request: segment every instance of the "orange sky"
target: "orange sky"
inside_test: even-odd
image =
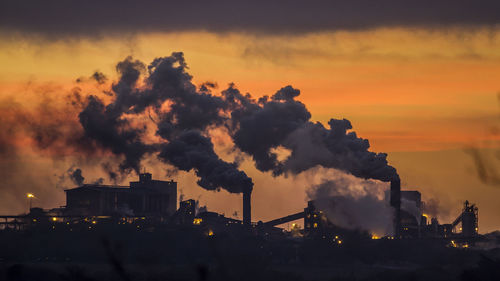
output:
[[[7,36],[0,42],[0,98],[14,96],[18,102],[29,105],[33,101],[34,89],[50,86],[51,91],[63,94],[73,87],[75,78],[89,75],[98,69],[113,79],[115,63],[129,55],[148,63],[155,57],[168,55],[174,51],[183,51],[196,84],[207,80],[217,82],[220,90],[233,81],[242,92],[249,92],[256,96],[269,95],[289,83],[303,92],[299,99],[305,103],[316,121],[326,122],[330,118],[348,118],[360,137],[369,138],[373,151],[389,153],[389,159],[402,173],[403,184],[427,193],[423,197],[436,196],[447,197],[444,201],[458,211],[461,207],[459,202],[471,197],[480,207],[480,221],[486,230],[498,229],[500,208],[491,198],[498,198],[500,188],[482,184],[477,180],[472,162],[462,151],[468,146],[500,148],[500,134],[493,133],[499,125],[500,57],[500,40],[495,31],[478,29],[465,31],[458,29],[435,30],[394,28],[354,32],[329,32],[289,36],[262,36],[234,33],[220,35],[198,32],[141,34],[124,38],[88,39],[62,39],[55,41]],[[256,205],[254,212],[256,219],[270,219],[303,208],[305,199],[305,181],[298,179],[273,179],[268,175],[260,174],[248,164],[243,167],[256,181],[256,202],[281,202],[271,211]],[[195,187],[193,175],[180,175],[181,188],[190,197],[202,196],[200,202],[209,204],[209,208],[230,213],[240,207],[240,200],[233,200],[235,195],[209,193]],[[46,204],[64,204],[64,195],[60,189],[50,195],[56,200],[43,199]],[[290,193],[292,185],[302,186],[289,199],[283,200],[283,196]],[[470,193],[465,185],[479,187],[480,192]],[[53,164],[59,170],[72,163]],[[271,190],[258,187],[266,185],[278,186]],[[154,177],[164,178],[159,169]]]

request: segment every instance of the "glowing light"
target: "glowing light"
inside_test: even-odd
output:
[[[342,240],[338,240],[337,242],[339,245],[343,243]]]
[[[57,220],[57,218],[56,217],[52,217],[52,221],[56,222]]]
[[[376,240],[374,239],[380,239],[380,237],[374,234],[373,234],[371,238],[372,239]]]
[[[202,223],[202,219],[200,218],[196,218],[193,220],[193,224],[196,225],[200,225]]]
[[[209,230],[207,234],[209,236],[213,236],[214,234],[215,233],[211,230]]]
[[[34,198],[35,197],[34,194],[30,193],[27,193],[27,198]]]
[[[430,217],[426,214],[424,213],[421,215],[427,218]]]
[[[94,219],[92,222],[92,224],[96,224],[97,223]]]
[[[318,226],[317,222],[316,224],[315,222],[313,225],[313,228],[317,228]]]

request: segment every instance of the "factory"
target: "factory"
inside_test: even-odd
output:
[[[49,210],[43,210],[39,208],[32,208],[29,214],[16,216],[2,216],[3,221],[1,225],[3,229],[16,229],[21,230],[38,225],[51,226],[54,230],[57,224],[64,224],[71,229],[76,229],[78,224],[93,228],[93,224],[111,222],[122,224],[132,224],[138,229],[146,228],[152,230],[159,226],[178,227],[187,227],[199,229],[209,237],[217,233],[224,233],[232,235],[250,234],[268,237],[283,238],[290,236],[303,239],[330,239],[339,243],[343,243],[338,234],[350,232],[330,222],[323,210],[317,208],[314,201],[309,201],[303,211],[265,222],[251,222],[251,191],[245,190],[242,195],[243,220],[232,219],[217,213],[197,210],[197,202],[192,199],[180,201],[177,209],[177,182],[171,181],[153,180],[151,173],[140,173],[138,181],[131,181],[129,186],[86,184],[66,190],[66,206]],[[394,210],[393,223],[394,227],[393,234],[384,238],[391,239],[470,239],[478,237],[478,207],[466,201],[462,210],[455,220],[449,224],[440,224],[436,218],[431,218],[423,212],[424,203],[420,192],[415,190],[401,190],[400,179],[392,179],[390,186],[390,199],[388,203]],[[293,224],[293,231],[288,232],[277,226],[303,219],[303,229],[299,229]]]
[[[67,215],[100,216],[118,215],[139,216],[149,216],[168,217],[174,214],[176,210],[177,190],[177,183],[173,181],[167,181],[153,180],[151,173],[143,173],[139,175],[139,181],[131,182],[129,187],[119,186],[109,186],[94,184],[85,184],[79,187],[65,190],[66,196],[66,206],[64,212]]]

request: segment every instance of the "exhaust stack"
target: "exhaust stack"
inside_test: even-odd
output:
[[[394,226],[394,233],[395,237],[399,237],[400,236],[401,224],[401,186],[399,177],[396,177],[391,180],[390,205],[395,209]]]
[[[250,226],[251,224],[251,189],[247,190],[246,189],[243,193],[243,224],[246,226]]]

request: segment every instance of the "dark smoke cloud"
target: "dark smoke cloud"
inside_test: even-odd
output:
[[[496,148],[492,149],[479,149],[475,147],[470,147],[464,150],[471,156],[476,169],[476,173],[479,179],[485,184],[493,186],[500,186],[500,149],[498,149],[500,142],[496,142]],[[495,137],[500,135],[500,122],[497,125],[492,127],[491,130],[492,135]],[[497,98],[498,104],[500,107],[500,93],[497,93]],[[496,120],[500,121],[500,113],[497,115],[498,119]]]
[[[200,179],[197,184],[208,190],[217,190],[222,187],[228,191],[234,193],[240,193],[246,190],[251,191],[253,187],[252,180],[243,172],[238,170],[235,164],[225,162],[219,158],[213,149],[213,145],[210,139],[202,135],[197,131],[186,131],[165,145],[159,155],[160,159],[173,165],[179,169],[185,171],[195,170],[196,174]]]
[[[182,53],[174,53],[167,57],[157,58],[147,66],[140,62],[129,57],[117,64],[117,71],[120,75],[120,80],[112,85],[113,102],[106,104],[96,96],[88,96],[85,107],[79,115],[80,121],[87,138],[92,140],[98,145],[114,154],[125,158],[120,167],[120,174],[126,174],[132,171],[139,173],[141,160],[148,154],[157,153],[160,160],[175,166],[179,170],[189,171],[194,170],[199,179],[198,184],[208,190],[224,189],[230,192],[237,193],[253,188],[252,180],[243,172],[239,171],[236,164],[223,161],[214,151],[211,139],[202,134],[210,127],[219,126],[228,118],[224,114],[229,105],[219,96],[213,95],[210,90],[215,84],[205,83],[198,89],[191,81],[192,77],[186,72],[187,66]],[[145,113],[146,109],[152,109],[156,117],[156,133],[164,142],[146,143],[147,124],[141,127],[131,125],[138,116]],[[110,179],[116,176],[109,167],[105,167],[109,172]],[[168,102],[168,110],[162,107]]]
[[[40,34],[52,36],[103,35],[112,32],[121,33],[206,30],[214,32],[239,31],[257,33],[294,33],[315,32],[329,30],[356,30],[383,27],[435,27],[455,25],[494,25],[500,23],[500,3],[495,0],[486,0],[482,1],[466,0],[459,1],[447,0],[435,1],[431,0],[411,1],[389,0],[372,1],[368,0],[334,1],[313,0],[313,1],[286,0],[271,1],[178,1],[174,2],[149,0],[138,2],[129,0],[121,1],[98,1],[94,0],[82,1],[49,0],[45,1],[28,0],[24,1],[2,1],[0,5],[0,25],[6,30]]]
[[[131,127],[127,119],[119,119],[121,115],[115,112],[115,108],[111,105],[105,106],[101,100],[95,96],[89,96],[86,107],[79,115],[80,123],[83,128],[85,133],[84,137],[95,141],[97,145],[109,150],[116,155],[125,156],[124,160],[120,165],[120,170],[124,173],[128,173],[132,170],[139,172],[140,168],[140,161],[147,152],[152,152],[153,148],[148,145],[143,143],[140,139],[144,132],[145,128],[135,128]]]
[[[269,99],[266,97],[260,99],[258,104],[251,100],[249,96],[244,97],[232,87],[227,90],[223,93],[229,101],[238,100],[242,104],[234,109],[231,114],[233,140],[236,146],[242,151],[252,155],[258,169],[262,171],[273,171],[273,174],[278,175],[282,173],[282,163],[279,163],[276,153],[271,152],[271,149],[282,145],[287,137],[294,131],[310,119],[311,115],[307,110],[304,104],[293,99],[300,94],[300,91],[289,86],[281,89],[277,92]]]
[[[334,168],[361,178],[388,181],[397,176],[395,169],[388,165],[385,154],[370,152],[368,140],[360,138],[352,130],[351,123],[345,119],[330,119],[328,129],[320,123],[310,122],[311,114],[303,103],[299,101],[300,91],[290,86],[283,87],[272,95],[255,99],[249,94],[242,94],[233,84],[219,93],[215,93],[216,84],[209,82],[197,86],[193,84],[183,53],[175,52],[168,56],[154,59],[149,65],[129,57],[118,63],[115,69],[120,76],[109,88],[90,95],[82,94],[81,88],[76,88],[67,96],[63,107],[54,106],[50,100],[43,100],[35,112],[26,111],[13,104],[9,108],[10,113],[5,115],[0,112],[0,118],[5,119],[8,124],[0,124],[5,131],[0,132],[0,151],[9,152],[16,142],[8,138],[20,128],[32,141],[39,151],[66,152],[62,156],[89,158],[96,156],[107,160],[93,163],[101,167],[112,183],[120,182],[131,173],[139,173],[145,159],[155,157],[179,170],[192,171],[199,177],[198,184],[208,190],[225,190],[232,193],[239,193],[253,188],[253,180],[237,167],[242,154],[251,156],[260,171],[270,172],[275,176],[301,173],[316,167]],[[216,154],[210,133],[214,128],[228,133],[234,144],[233,154],[237,155],[235,163],[223,160]],[[72,177],[76,184],[83,183],[82,171],[77,169],[73,171]],[[275,152],[281,149],[287,150],[291,153],[282,161]],[[95,81],[104,81],[105,74],[93,74]],[[74,161],[80,166],[83,161]],[[106,86],[94,85],[101,88]]]
[[[357,177],[375,179],[385,181],[389,181],[395,178],[399,178],[397,174],[396,169],[388,165],[387,154],[383,153],[377,153],[369,151],[370,145],[367,139],[359,138],[355,132],[349,131],[352,127],[350,121],[346,120],[331,119],[328,123],[330,128],[325,128],[322,124],[309,122],[289,136],[284,146],[292,151],[290,157],[285,161],[284,166],[285,170],[294,173],[298,173],[318,165],[325,167],[339,169],[350,173]]]
[[[103,84],[108,80],[107,78],[102,72],[96,71],[91,76],[91,78],[97,82],[99,84]]]
[[[70,178],[73,182],[74,183],[79,186],[83,185],[85,179],[82,174],[82,170],[79,168],[76,169],[72,171],[68,171],[69,173]]]
[[[160,151],[160,159],[183,171],[194,169],[200,178],[200,185],[208,189],[224,188],[231,192],[238,192],[230,181],[235,180],[241,185],[235,164],[222,161],[213,151],[213,144],[204,132],[215,127],[225,127],[230,134],[236,148],[252,157],[258,169],[265,172],[270,171],[276,176],[289,173],[297,174],[317,166],[339,169],[359,177],[387,181],[397,177],[396,170],[387,163],[386,154],[370,152],[368,140],[357,137],[348,120],[330,119],[328,129],[321,124],[309,121],[311,115],[303,103],[297,100],[301,92],[291,86],[283,87],[270,97],[264,96],[255,101],[250,94],[243,94],[232,84],[218,96],[211,92],[216,86],[212,83],[206,83],[197,88],[192,82],[192,77],[187,71],[187,66],[182,53],[174,52],[171,56],[154,59],[148,66],[130,57],[117,64],[117,70],[120,75],[120,80],[112,85],[114,100],[106,106],[98,97],[89,96],[86,107],[79,115],[86,136],[117,155],[126,157],[120,169],[125,173],[131,170],[139,171],[140,163],[145,154]],[[150,107],[155,115],[156,134],[168,143],[145,144],[144,137],[146,128],[132,127],[129,119],[123,116],[143,114]],[[275,151],[279,146],[292,152],[285,160],[280,161]],[[205,170],[206,163],[216,164],[217,169]]]
[[[300,91],[290,86],[285,87],[276,92],[271,98],[264,97],[255,102],[249,95],[244,96],[232,86],[222,93],[232,108],[230,124],[230,131],[235,145],[242,151],[252,156],[258,169],[262,171],[271,171],[276,176],[285,173],[297,174],[317,166],[339,169],[359,177],[389,181],[394,178],[398,178],[396,169],[388,165],[386,153],[375,153],[369,151],[370,146],[368,140],[357,137],[356,133],[351,131],[352,126],[349,120],[330,119],[328,129],[318,122],[314,123],[309,120],[311,116],[305,105],[295,99],[300,95]],[[283,161],[278,161],[277,154],[271,151],[279,147],[284,147],[292,153]]]

